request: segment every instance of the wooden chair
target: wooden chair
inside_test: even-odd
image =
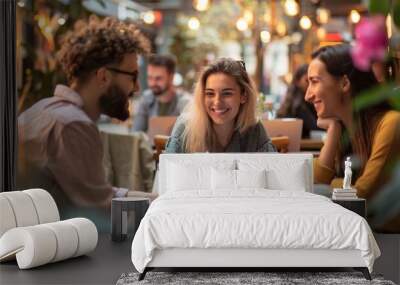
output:
[[[155,135],[154,138],[154,143],[155,149],[154,158],[156,162],[156,165],[158,165],[159,157],[160,155],[165,149],[166,144],[169,138],[169,136],[163,135]]]
[[[158,163],[160,154],[165,150],[165,147],[167,142],[169,138],[169,136],[161,135],[155,135],[154,138],[154,143],[155,149],[154,158],[156,162],[156,166]],[[288,137],[286,136],[280,136],[278,137],[272,137],[271,140],[274,145],[280,153],[287,153],[288,151],[289,142],[290,142]]]
[[[289,142],[289,137],[285,136],[281,136],[277,137],[271,137],[271,141],[273,145],[277,148],[277,151],[281,153],[287,153],[290,140]]]

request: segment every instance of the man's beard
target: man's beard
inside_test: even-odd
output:
[[[130,117],[129,109],[129,103],[128,98],[132,95],[131,93],[127,95],[124,92],[118,85],[112,84],[108,89],[100,98],[99,102],[102,113],[114,118],[124,121]]]
[[[150,87],[150,88],[155,96],[159,96],[166,93],[168,90],[170,86],[168,85],[167,85],[163,88],[159,87],[161,86],[156,86]]]

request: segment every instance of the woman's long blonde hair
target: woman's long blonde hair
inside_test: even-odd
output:
[[[207,66],[202,72],[196,85],[194,93],[194,99],[187,109],[186,114],[187,119],[183,137],[185,152],[199,152],[212,151],[211,146],[211,142],[216,142],[216,135],[212,126],[212,122],[207,113],[204,101],[205,88],[208,77],[213,74],[222,73],[233,78],[239,86],[242,94],[247,98],[246,102],[241,104],[235,123],[235,130],[239,130],[240,133],[244,133],[250,127],[255,125],[258,121],[256,111],[257,94],[253,83],[250,79],[246,71],[245,66],[243,61],[238,61],[227,58],[222,58]]]

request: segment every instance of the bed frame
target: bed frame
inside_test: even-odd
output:
[[[155,250],[153,259],[139,276],[139,280],[143,280],[147,272],[157,268],[233,268],[239,271],[246,271],[246,269],[263,268],[328,268],[349,267],[362,272],[367,281],[372,279],[359,250],[339,250],[317,249],[240,249],[233,248],[221,249],[217,249],[169,248],[171,249]]]
[[[156,268],[208,268],[212,269],[223,268],[228,268],[237,269],[237,271],[245,271],[250,269],[275,268],[337,268],[350,267],[362,272],[366,279],[371,280],[371,276],[359,250],[341,250],[319,249],[265,249],[243,248],[209,248],[205,249],[185,248],[171,248],[167,249],[159,249],[155,250],[153,258],[149,263],[143,272],[139,276],[139,280],[143,280],[147,272]],[[222,154],[213,154],[209,159],[219,158],[226,159],[253,158],[268,157],[269,160],[285,157],[285,159],[301,159],[306,161],[307,172],[306,177],[308,182],[307,183],[306,191],[313,192],[313,170],[312,166],[313,158],[311,154],[290,153],[285,155],[272,153],[265,154],[249,153],[231,154],[226,153]],[[166,180],[166,160],[172,161],[184,159],[199,160],[204,159],[205,154],[194,154],[188,155],[176,154],[162,154],[160,157],[159,172],[159,176],[155,184],[155,192],[162,194],[164,185]]]

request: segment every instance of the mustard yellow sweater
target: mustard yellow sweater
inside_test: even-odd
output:
[[[400,157],[400,112],[394,111],[388,111],[379,121],[374,134],[371,154],[367,162],[363,171],[356,181],[354,186],[357,190],[357,196],[364,198],[369,199],[377,193],[387,181],[390,177],[387,168]],[[333,187],[342,188],[343,178],[335,178],[335,171],[321,164],[318,159],[314,159],[314,179],[315,183],[329,184]]]

